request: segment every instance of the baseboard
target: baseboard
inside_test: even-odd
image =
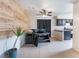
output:
[[[75,50],[78,52],[79,52],[79,48],[72,48]]]

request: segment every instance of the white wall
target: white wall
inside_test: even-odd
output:
[[[79,2],[76,2],[74,5],[74,24],[73,28],[74,30],[73,35],[74,33],[73,37],[74,41],[73,39],[73,48],[78,51],[79,51]]]
[[[6,51],[9,49],[13,48],[13,45],[15,41],[16,37],[17,36],[13,36],[9,38],[3,37],[1,38],[0,36],[0,56]],[[22,45],[25,43],[20,41],[22,40],[23,42],[24,38],[22,35],[21,37],[19,37],[16,44],[16,48],[19,49],[21,46]]]
[[[68,13],[70,14],[63,13],[65,14],[59,14],[58,17],[60,19],[73,19],[73,13]]]

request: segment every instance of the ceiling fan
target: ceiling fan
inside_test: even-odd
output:
[[[48,11],[44,9],[41,9],[41,11],[39,11],[40,16],[41,15],[52,16],[52,11]]]

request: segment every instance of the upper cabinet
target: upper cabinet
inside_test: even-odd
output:
[[[65,23],[70,23],[71,27],[73,24],[73,20],[71,19],[56,19],[56,26],[65,26],[67,24]]]
[[[56,25],[59,26],[64,26],[65,25],[65,21],[62,19],[56,19]]]

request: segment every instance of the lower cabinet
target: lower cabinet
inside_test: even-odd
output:
[[[70,40],[71,38],[71,31],[64,31],[64,40]]]

